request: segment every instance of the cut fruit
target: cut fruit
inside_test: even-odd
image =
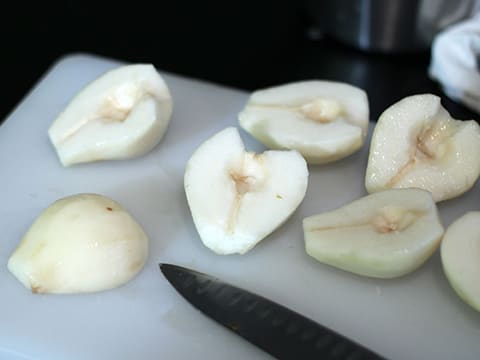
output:
[[[144,64],[126,65],[110,71],[91,83],[78,94],[52,124],[49,130],[49,137],[56,150],[60,160],[64,166],[80,163],[114,159],[126,159],[142,155],[153,149],[161,140],[166,130],[171,117],[172,109],[172,101],[170,93],[165,82],[152,65]]]
[[[299,151],[310,164],[320,164],[335,161],[345,157],[360,149],[364,143],[368,129],[369,117],[369,107],[366,93],[359,88],[343,83],[328,81],[303,81],[274,87],[254,92],[251,96],[245,108],[239,115],[240,126],[266,146],[273,149],[293,149]]]
[[[473,211],[465,214],[450,225],[447,229],[443,238],[441,248],[441,257],[444,271],[452,287],[461,299],[478,311],[480,311],[480,287],[479,283],[480,275],[480,234],[479,230],[480,216],[480,211]]]
[[[186,195],[195,226],[204,245],[219,254],[245,253],[287,220],[299,205],[305,196],[308,180],[308,169],[302,156],[297,151],[269,151],[259,154],[246,152],[242,141],[236,128],[231,127],[225,129],[203,143],[194,153],[188,162],[185,172],[184,182]]]
[[[469,121],[454,120],[441,105],[440,98],[430,94],[424,94],[407,97],[387,109],[380,117],[375,127],[372,138],[366,174],[366,189],[370,193],[391,188],[403,188],[414,187],[424,189],[431,192],[435,201],[446,200],[460,195],[468,190],[474,185],[480,174],[480,125],[473,120]]]
[[[8,261],[8,269],[21,283],[35,293],[73,293],[101,291],[117,287],[129,281],[143,268],[148,252],[148,238],[139,224],[116,202],[100,195],[92,194],[79,194],[60,199],[51,205],[40,215],[27,232],[21,242]]]
[[[437,249],[444,231],[438,216],[437,208],[429,192],[419,189],[392,189],[366,196],[335,210],[304,218],[303,227],[307,254],[321,262],[356,274],[379,278],[392,278],[402,276],[420,267]]]

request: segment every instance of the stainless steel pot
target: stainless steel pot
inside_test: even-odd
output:
[[[336,39],[364,50],[386,52],[397,52],[421,50],[429,47],[435,34],[442,29],[471,15],[474,10],[476,0],[323,0],[307,0],[309,14],[321,29]]]

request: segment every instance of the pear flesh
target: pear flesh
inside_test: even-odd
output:
[[[244,254],[288,219],[304,198],[308,181],[308,171],[306,163],[302,156],[296,151],[269,151],[259,154],[246,151],[237,129],[230,127],[219,132],[199,146],[187,163],[184,179],[185,192],[195,226],[204,245],[218,254]]]
[[[367,95],[363,90],[348,84],[330,81],[313,80],[286,84],[256,91],[250,97],[244,109],[239,115],[239,122],[241,127],[270,149],[293,149],[298,151],[302,154],[309,164],[321,164],[335,161],[345,157],[355,152],[363,146],[368,129],[369,117],[369,108]]]
[[[72,293],[95,292],[114,288],[123,285],[135,276],[144,266],[148,252],[148,238],[140,225],[116,202],[98,194],[78,194],[61,199],[50,205],[33,223],[8,261],[8,269],[22,284],[34,293]]]
[[[365,179],[366,190],[370,193],[391,188],[400,188],[415,187],[427,190],[431,192],[436,202],[456,197],[470,189],[476,182],[480,174],[480,125],[473,120],[468,121],[454,120],[441,105],[440,98],[430,94],[409,96],[391,106],[380,116],[373,132]]]
[[[304,237],[307,254],[323,263],[360,275],[378,278],[395,278],[411,272],[421,266],[439,246],[444,230],[439,218],[436,206],[429,192],[419,189],[391,189],[363,197],[337,209],[305,218],[303,222]]]
[[[77,94],[60,115],[53,122],[48,131],[51,142],[55,148],[61,163],[65,166],[80,163],[104,160],[133,158],[145,154],[151,150],[159,143],[167,129],[172,113],[172,99],[166,83],[151,64],[134,64],[120,67],[106,73],[85,87],[81,92]]]
[[[480,216],[480,211],[472,211],[465,214],[451,224],[446,231],[441,246],[441,259],[445,274],[452,287],[461,299],[480,312],[480,287],[479,283],[480,275],[480,234],[479,230]]]

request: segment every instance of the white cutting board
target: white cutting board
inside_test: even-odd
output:
[[[0,358],[65,359],[268,359],[264,353],[196,311],[175,292],[158,270],[158,262],[172,262],[207,272],[280,302],[392,359],[478,359],[480,355],[480,315],[462,302],[449,287],[442,270],[438,252],[422,268],[410,275],[394,280],[379,280],[360,277],[321,264],[305,255],[301,222],[304,217],[343,205],[365,194],[363,180],[369,146],[349,158],[331,165],[311,167],[309,187],[305,200],[287,223],[244,256],[217,256],[202,245],[193,226],[183,190],[183,173],[185,165],[193,150],[206,139],[226,126],[237,125],[237,114],[243,107],[248,95],[244,92],[169,74],[163,74],[172,92],[175,104],[174,113],[168,132],[158,147],[144,157],[126,161],[96,163],[62,168],[47,137],[47,129],[56,116],[76,93],[89,82],[120,63],[88,55],[73,55],[60,60],[0,127]],[[124,287],[105,292],[82,295],[33,295],[6,270],[7,260],[26,230],[43,209],[59,198],[80,192],[96,192],[117,200],[139,220],[150,237],[150,254],[144,270]],[[460,198],[438,205],[445,226],[468,210],[480,209],[480,184]],[[247,148],[258,151],[264,148],[242,131]]]

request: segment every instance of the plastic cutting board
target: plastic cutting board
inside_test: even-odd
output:
[[[228,126],[237,126],[237,114],[243,107],[248,96],[245,92],[162,72],[171,90],[174,100],[174,115],[164,139],[151,153],[133,160],[92,163],[65,168],[61,166],[47,136],[47,128],[73,96],[89,82],[120,62],[88,55],[77,54],[60,59],[0,126],[0,359],[198,359],[269,359],[266,354],[202,315],[183,300],[158,271],[158,262],[171,262],[206,272],[275,300],[345,335],[391,359],[478,359],[480,355],[480,314],[463,303],[450,288],[443,273],[438,252],[421,268],[408,276],[393,280],[379,280],[360,277],[319,263],[305,255],[301,222],[304,217],[338,207],[364,195],[364,176],[368,153],[368,145],[355,155],[331,165],[310,167],[309,187],[305,200],[288,222],[245,255],[218,256],[203,246],[194,228],[183,191],[183,173],[186,162],[196,147],[213,134]],[[36,295],[29,292],[7,271],[6,263],[25,231],[44,208],[61,197],[84,192],[100,193],[118,201],[140,221],[150,238],[150,252],[146,266],[140,274],[125,286],[110,291],[81,295]],[[475,188],[459,198],[439,204],[440,213],[445,226],[468,210],[480,209],[480,185]],[[248,149],[259,151],[264,148],[246,133],[240,131]]]

